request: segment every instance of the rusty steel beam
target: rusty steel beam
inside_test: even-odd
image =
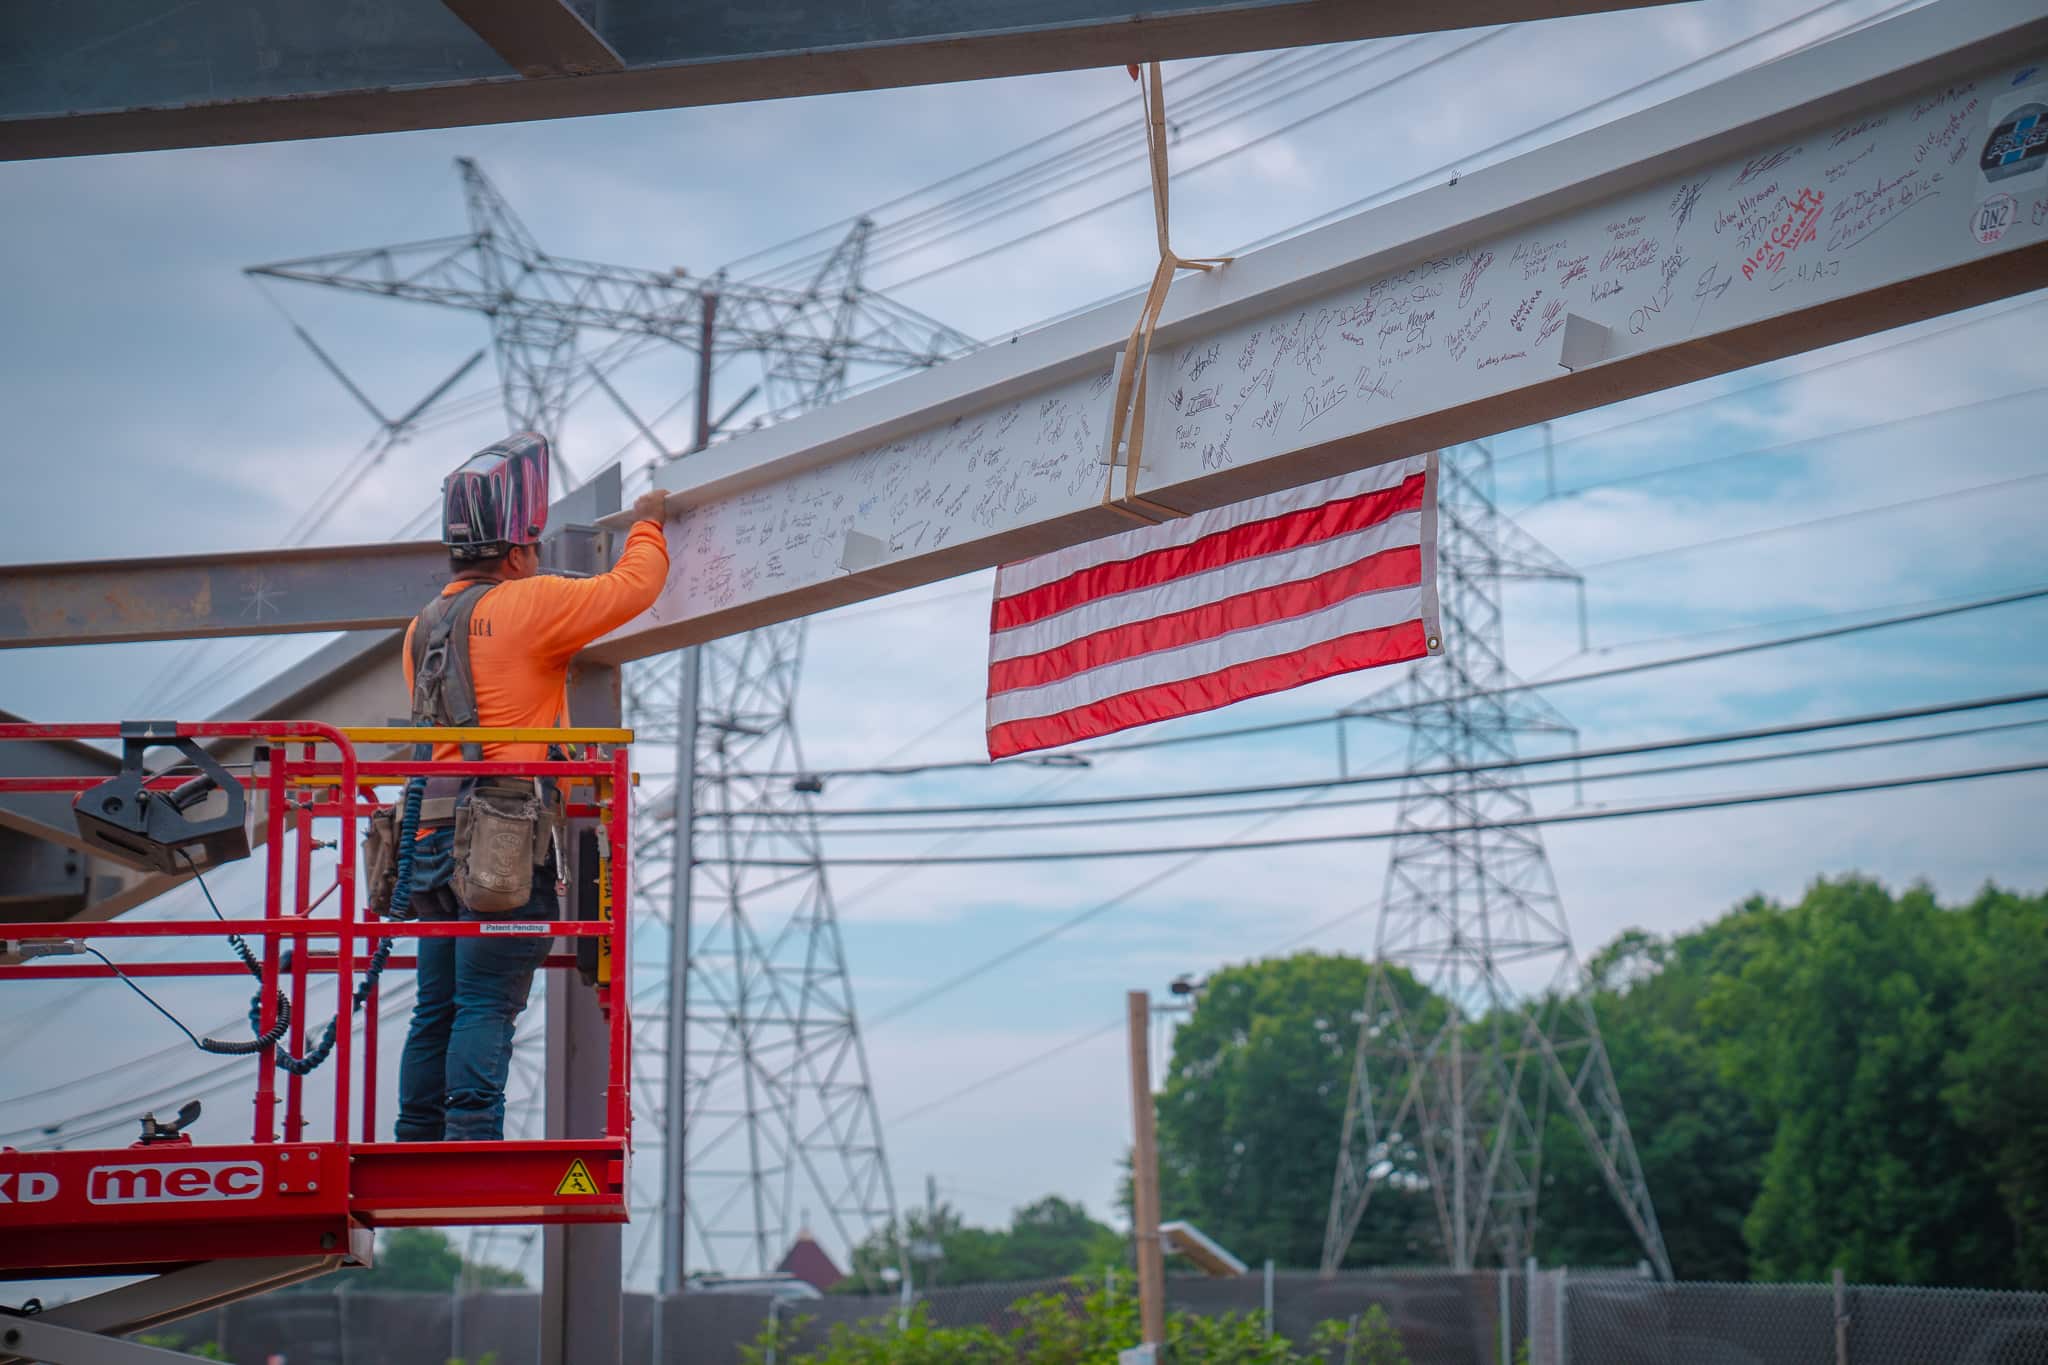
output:
[[[763,5],[647,0],[599,6],[576,0],[461,0],[381,7],[375,33],[350,20],[350,6],[289,5],[290,23],[242,23],[231,6],[164,6],[149,0],[105,0],[93,5],[22,6],[11,33],[0,24],[0,59],[13,36],[21,52],[0,98],[0,160],[275,141],[731,103],[990,78],[1458,29],[1662,5],[1670,0],[1162,0],[1091,3],[1087,0],[922,0],[918,4],[799,0]]]
[[[625,70],[625,63],[610,46],[565,0],[443,0],[444,5],[482,38],[511,67],[525,77],[568,76]]]
[[[101,560],[0,567],[0,648],[318,632],[401,626],[447,581],[448,562],[442,545],[429,541],[128,560]]]

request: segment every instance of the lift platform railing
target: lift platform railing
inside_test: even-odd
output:
[[[0,1275],[133,1272],[219,1258],[334,1253],[360,1228],[399,1225],[625,1221],[631,1132],[627,890],[632,786],[627,729],[338,728],[315,722],[0,725],[0,740],[123,740],[131,749],[179,748],[188,760],[136,777],[125,796],[146,789],[145,806],[200,787],[190,769],[210,770],[248,832],[239,838],[225,815],[211,820],[211,842],[173,850],[200,877],[260,840],[262,915],[215,911],[218,918],[0,924],[0,982],[251,976],[253,1038],[277,1040],[247,1053],[255,1065],[251,1126],[247,1143],[199,1142],[181,1121],[142,1123],[134,1147],[0,1150]],[[609,1025],[604,1132],[538,1141],[397,1143],[377,1141],[378,992],[372,966],[380,943],[499,934],[533,935],[596,946],[593,983]],[[558,920],[417,921],[379,919],[365,912],[359,849],[365,822],[413,778],[549,777],[565,795],[573,878]],[[238,962],[221,950],[180,960],[120,962],[101,952],[122,940],[173,938],[218,944],[232,935],[253,945]],[[409,746],[470,742],[556,745],[546,760],[418,761]],[[0,792],[86,793],[100,778],[3,777]],[[305,1083],[331,1067],[332,1111],[324,1125],[308,1119]],[[197,742],[246,747],[245,776],[230,776]],[[312,986],[332,980],[333,1014],[315,1016]],[[383,970],[414,970],[418,956],[386,949]],[[306,1067],[309,1040],[316,1051],[333,1018],[331,1054]],[[546,969],[576,971],[576,952],[551,952]],[[363,758],[357,746],[398,745],[397,758]]]

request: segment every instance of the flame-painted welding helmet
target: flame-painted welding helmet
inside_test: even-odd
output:
[[[442,539],[452,557],[466,561],[500,557],[515,545],[538,545],[546,525],[549,500],[550,450],[545,436],[526,431],[509,437],[474,455],[443,481]]]

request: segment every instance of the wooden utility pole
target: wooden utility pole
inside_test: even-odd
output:
[[[1149,1038],[1151,1011],[1148,991],[1131,991],[1127,997],[1129,1046],[1134,1130],[1133,1169],[1133,1215],[1143,1343],[1156,1349],[1164,1346],[1165,1334],[1163,1255],[1159,1234],[1160,1212],[1155,1117],[1149,1074]]]

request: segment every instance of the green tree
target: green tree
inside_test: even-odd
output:
[[[1163,1215],[1187,1220],[1250,1263],[1270,1257],[1286,1267],[1315,1267],[1319,1260],[1370,964],[1350,957],[1305,953],[1224,969],[1211,976],[1189,1017],[1175,1033],[1170,1071],[1157,1105]],[[1435,1217],[1418,1182],[1395,1180],[1378,1189],[1347,1259],[1354,1264],[1413,1264],[1438,1258]],[[1389,969],[1411,1027],[1425,1033],[1439,1026],[1443,1005],[1402,969]]]
[[[1125,1237],[1089,1216],[1082,1205],[1050,1194],[1014,1211],[1008,1229],[985,1229],[968,1226],[953,1207],[943,1202],[931,1211],[911,1210],[898,1222],[871,1235],[853,1251],[853,1273],[846,1285],[848,1292],[868,1290],[883,1280],[882,1270],[898,1266],[898,1246],[910,1247],[914,1274],[921,1285],[938,1286],[1056,1278],[1076,1274],[1090,1274],[1127,1261]],[[928,1263],[920,1262],[919,1248],[936,1245],[941,1257]]]
[[[1987,887],[1963,913],[1971,932],[1959,1018],[1962,1047],[1948,1059],[1946,1097],[1958,1122],[1981,1143],[1988,1169],[1997,1187],[2015,1244],[2015,1281],[2024,1288],[2048,1290],[2048,1047],[2043,1047],[2042,1016],[2048,1005],[2048,897],[2025,898]]]
[[[366,1270],[340,1270],[293,1287],[285,1292],[332,1292],[345,1285],[350,1293],[373,1291],[453,1292],[459,1276],[466,1291],[526,1287],[525,1277],[515,1270],[483,1262],[467,1262],[444,1234],[432,1228],[399,1228],[379,1234],[374,1266]]]
[[[1838,1265],[1853,1279],[1876,1282],[1994,1285],[2012,1282],[2013,1238],[1978,1147],[1942,1094],[1947,1060],[1964,1042],[1959,1008],[1966,986],[1968,916],[1943,911],[1923,887],[1895,899],[1873,881],[1850,878],[1815,883],[1798,905],[1779,913],[1760,912],[1756,949],[1738,973],[1717,980],[1706,1002],[1728,1081],[1751,1095],[1772,1134],[1758,1195],[1743,1225],[1759,1279],[1820,1279]]]
[[[1050,1195],[1016,1210],[1003,1247],[1008,1278],[1024,1279],[1051,1278],[1097,1272],[1106,1266],[1123,1264],[1126,1259],[1126,1239],[1113,1229],[1091,1218],[1081,1204]]]
[[[1119,1351],[1139,1343],[1137,1301],[1128,1293],[1114,1297],[1095,1289],[1077,1303],[1063,1294],[1022,1296],[1006,1309],[1007,1331],[986,1325],[947,1328],[932,1325],[926,1305],[916,1305],[902,1322],[892,1314],[858,1325],[836,1324],[825,1347],[805,1352],[797,1348],[807,1320],[801,1317],[770,1323],[740,1352],[744,1365],[1002,1365],[1114,1365]],[[1348,1359],[1352,1365],[1408,1365],[1408,1357],[1377,1306],[1353,1323],[1320,1323],[1304,1349],[1282,1336],[1268,1336],[1261,1314],[1228,1314],[1211,1317],[1172,1312],[1167,1319],[1167,1358],[1202,1365],[1315,1365],[1330,1359]]]
[[[1750,1276],[1743,1220],[1757,1194],[1770,1133],[1746,1093],[1723,1076],[1714,1039],[1702,1017],[1701,1002],[1718,978],[1739,972],[1753,951],[1760,918],[1778,913],[1756,901],[1695,932],[1665,940],[1641,930],[1627,930],[1589,960],[1587,974],[1594,1008],[1674,1271],[1681,1279],[1744,1280]],[[1630,1265],[1643,1255],[1575,1125],[1552,1104],[1546,1120],[1539,1238],[1544,1257],[1571,1265]]]

